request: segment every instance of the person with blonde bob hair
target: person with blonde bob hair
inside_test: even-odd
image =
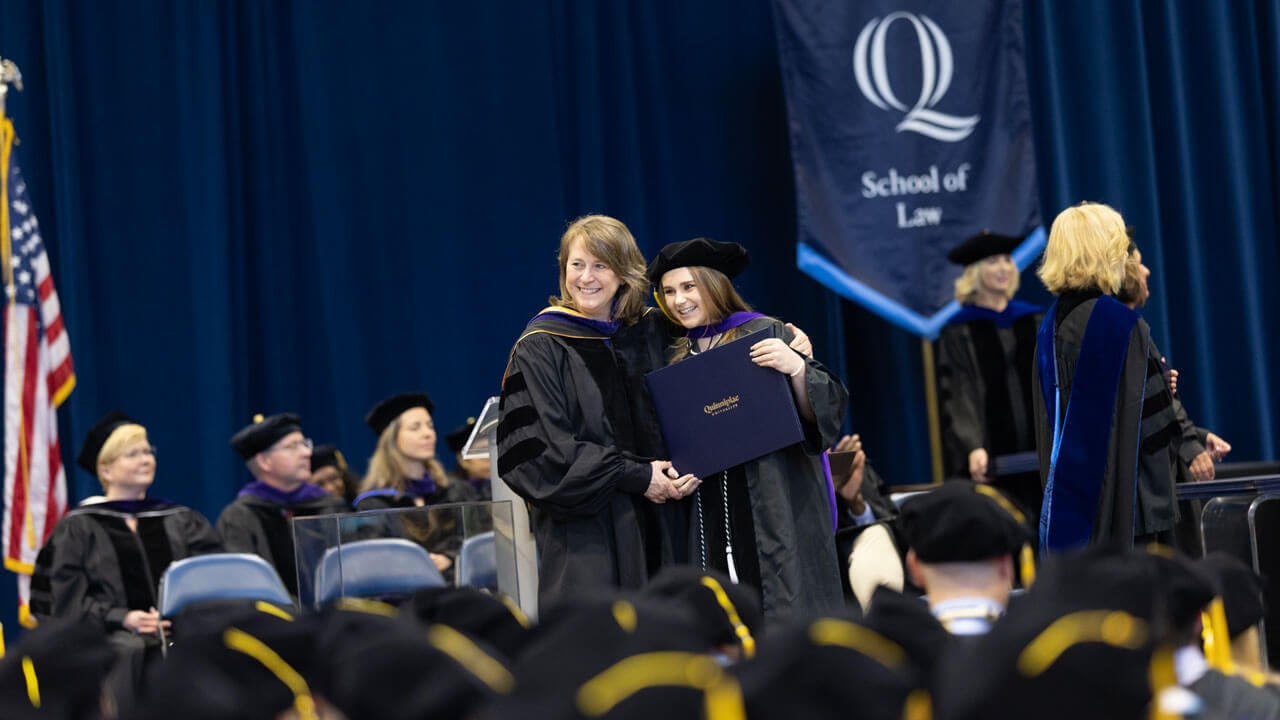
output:
[[[1041,513],[1041,551],[1056,552],[1107,542],[1172,544],[1176,507],[1174,485],[1180,438],[1177,424],[1165,418],[1173,400],[1145,320],[1113,296],[1121,290],[1131,246],[1123,217],[1108,205],[1086,203],[1063,210],[1052,224],[1039,276],[1057,297],[1038,333],[1034,368],[1036,436],[1045,498]]]
[[[965,269],[955,283],[955,298],[963,307],[942,329],[936,343],[938,399],[945,476],[998,485],[1030,513],[1037,513],[1042,499],[1039,476],[1034,470],[1015,472],[998,467],[997,458],[1035,452],[1031,372],[1037,330],[1045,308],[1013,299],[1018,289],[1020,273],[1011,256],[1023,238],[983,230],[949,252],[947,259]]]
[[[736,243],[699,238],[664,246],[647,271],[656,289],[660,309],[687,331],[673,346],[670,363],[722,346],[759,330],[771,329],[773,335],[750,346],[751,362],[785,375],[807,439],[678,488],[694,500],[690,534],[691,560],[705,570],[717,570],[756,592],[766,617],[776,618],[833,612],[844,605],[832,525],[824,520],[835,513],[833,492],[822,466],[821,452],[837,442],[848,396],[843,384],[819,363],[788,346],[790,334],[779,320],[754,312],[733,287],[732,279],[748,265],[748,251]]]
[[[31,583],[31,611],[34,616],[86,621],[100,628],[117,650],[119,661],[109,684],[118,698],[129,695],[139,685],[146,664],[160,657],[166,622],[158,614],[158,580],[172,562],[197,555],[222,551],[221,541],[207,519],[191,508],[146,496],[155,478],[156,458],[145,428],[122,412],[115,411],[103,417],[89,430],[77,458],[78,465],[101,481],[106,500],[70,511],[56,526],[38,556]]]

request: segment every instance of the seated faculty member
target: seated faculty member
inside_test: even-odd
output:
[[[162,633],[158,611],[158,580],[172,561],[221,550],[219,539],[208,521],[199,513],[187,507],[146,496],[156,475],[156,458],[145,428],[122,412],[115,411],[100,419],[88,433],[77,458],[78,464],[101,482],[106,500],[72,510],[58,524],[38,556],[31,584],[31,609],[38,618],[52,617],[88,622],[102,631],[119,654],[117,694],[129,692],[140,681],[145,661],[159,656]]]
[[[232,436],[230,444],[241,456],[255,479],[240,490],[237,498],[223,510],[216,523],[227,551],[257,554],[273,565],[291,594],[297,595],[297,572],[291,523],[291,518],[343,512],[348,508],[342,501],[310,482],[312,441],[302,434],[299,416],[292,414],[279,414],[264,418],[260,416]]]

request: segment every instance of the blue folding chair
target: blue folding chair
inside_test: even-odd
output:
[[[464,540],[458,557],[455,578],[458,587],[467,586],[497,590],[497,577],[495,535],[493,530],[475,535]]]
[[[191,557],[171,563],[161,577],[159,589],[159,614],[163,617],[172,617],[190,605],[207,601],[230,600],[259,600],[282,606],[292,606],[293,602],[286,588],[273,567],[257,555],[237,553],[217,553]]]
[[[379,538],[352,542],[326,550],[316,574],[315,604],[319,607],[339,597],[362,597],[367,598],[410,593],[422,588],[447,586],[446,581],[424,548],[408,540],[396,538]]]

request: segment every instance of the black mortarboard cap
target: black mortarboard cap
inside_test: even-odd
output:
[[[471,417],[462,425],[449,432],[445,437],[446,443],[454,454],[461,452],[476,423],[476,418]]]
[[[654,285],[659,284],[663,275],[668,271],[682,267],[699,266],[708,267],[719,271],[730,278],[737,276],[747,267],[749,260],[748,251],[738,243],[717,241],[707,238],[695,238],[690,240],[670,244],[664,247],[650,265],[647,271],[647,276]]]
[[[1156,585],[1163,596],[1164,614],[1171,631],[1187,629],[1201,614],[1217,594],[1217,585],[1211,574],[1192,560],[1178,553],[1172,548],[1160,545],[1148,545],[1142,558],[1150,568]]]
[[[224,618],[230,621],[219,628],[211,623],[194,632],[184,626],[183,639],[173,646],[164,662],[154,664],[149,670],[134,718],[141,720],[180,717],[196,720],[269,720],[285,710],[314,704],[312,680],[319,664],[328,660],[316,651],[316,618],[272,607],[268,611],[251,610]]]
[[[1152,698],[1152,680],[1174,683],[1168,628],[1168,595],[1149,552],[1101,546],[1081,552],[1055,556],[1043,565],[1036,582],[986,634],[956,648],[940,675],[937,719],[942,720],[999,720],[1033,716],[1050,720],[1073,718],[1142,718]]]
[[[734,666],[731,670],[740,680],[749,718],[765,720],[788,720],[799,717],[820,720],[846,718],[853,712],[859,718],[893,720],[916,715],[904,713],[904,707],[920,681],[904,649],[878,632],[848,619],[822,618],[805,625],[770,628],[768,643],[757,658]]]
[[[723,644],[737,644],[742,646],[745,658],[755,654],[755,643],[765,623],[758,593],[755,589],[735,583],[727,576],[715,570],[705,570],[691,566],[672,566],[662,569],[643,589],[642,594],[650,598],[670,600],[694,615],[698,631],[705,637],[708,648]]]
[[[880,586],[874,591],[861,623],[902,647],[924,684],[930,687],[939,662],[955,639],[935,617],[924,599],[916,596],[908,596],[884,586]]]
[[[576,717],[575,695],[584,684],[621,661],[638,655],[661,652],[706,653],[704,639],[698,634],[694,617],[682,608],[648,598],[601,591],[586,591],[562,600],[542,613],[513,669],[518,689],[492,708],[494,717],[548,718]]]
[[[434,412],[434,404],[426,393],[403,393],[386,398],[375,405],[367,414],[365,420],[366,424],[379,435],[397,418],[406,410],[416,407],[422,407],[429,413]]]
[[[415,720],[419,718],[470,718],[479,705],[496,696],[510,692],[514,687],[514,679],[505,663],[489,648],[444,625],[434,625],[418,633],[379,634],[373,637],[351,636],[349,642],[331,646],[322,652],[333,670],[319,691],[349,718],[378,718],[382,720]]]
[[[246,461],[268,449],[282,438],[292,433],[301,431],[299,415],[286,413],[273,415],[268,417],[256,416],[254,422],[237,431],[230,439],[230,444]]]
[[[945,482],[934,490],[910,497],[903,503],[900,522],[909,547],[913,549],[920,560],[927,563],[973,562],[995,558],[1007,554],[1017,556],[1022,547],[1032,538],[1027,518],[1006,495],[989,485],[960,480]]]
[[[115,653],[100,628],[76,621],[43,620],[40,626],[25,633],[18,644],[9,648],[0,665],[0,702],[5,720],[39,720],[43,718],[66,718],[97,717],[103,683],[115,659]]]
[[[77,464],[91,474],[97,477],[97,460],[103,446],[115,430],[123,424],[137,424],[134,420],[120,410],[114,410],[103,417],[90,429],[86,436],[77,458]]]
[[[400,606],[400,619],[421,626],[440,624],[452,627],[471,637],[484,641],[508,661],[517,657],[529,638],[530,621],[511,601],[471,587],[453,588],[428,588],[415,592],[408,601]]]
[[[1022,238],[996,233],[986,229],[969,238],[948,253],[947,258],[950,262],[962,266],[966,266],[995,255],[1010,254],[1022,242]]]
[[[1233,639],[1260,622],[1265,615],[1264,586],[1261,579],[1248,564],[1233,556],[1220,552],[1206,554],[1198,563],[1215,578],[1224,605],[1228,634]]]
[[[341,471],[347,471],[349,467],[343,455],[338,449],[336,445],[330,444],[322,444],[314,447],[311,457],[311,470],[314,472],[322,468],[329,467],[334,467]]]

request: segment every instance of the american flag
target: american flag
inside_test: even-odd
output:
[[[4,117],[0,130],[0,239],[6,297],[3,326],[5,341],[4,397],[4,493],[3,546],[5,567],[19,574],[19,613],[25,625],[29,618],[27,600],[36,554],[67,509],[66,479],[58,440],[56,410],[74,388],[75,377],[68,339],[35,214],[30,207],[26,186],[12,151],[14,133],[11,121]]]

